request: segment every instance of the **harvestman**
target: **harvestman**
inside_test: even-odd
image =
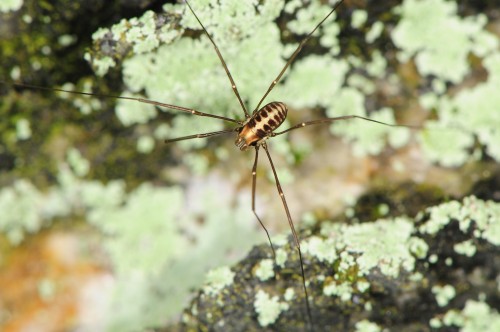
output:
[[[238,124],[238,127],[219,131],[198,134],[165,140],[165,144],[183,140],[208,137],[231,133],[237,133],[235,144],[242,151],[248,150],[251,146],[255,148],[255,157],[252,169],[252,211],[266,233],[274,256],[275,252],[269,233],[255,210],[256,176],[257,165],[260,146],[264,149],[270,164],[276,183],[277,189],[283,205],[299,256],[300,266],[309,326],[313,331],[313,324],[309,298],[305,281],[305,275],[300,242],[293,223],[285,197],[278,178],[277,173],[265,140],[306,126],[356,118],[388,126],[397,127],[420,128],[416,126],[390,124],[356,115],[351,115],[320,119],[300,123],[280,132],[274,132],[285,120],[287,113],[287,106],[281,102],[271,102],[260,108],[261,104],[279,81],[287,69],[314,33],[334,12],[342,4],[343,0],[339,0],[330,11],[300,43],[277,76],[271,83],[267,90],[251,114],[247,110],[229,70],[216,44],[196,14],[187,0],[184,1],[211,42],[227,75],[234,93],[238,100],[245,116],[244,121],[197,111],[193,109],[140,98],[103,95],[52,88],[47,88],[26,84],[12,84],[16,86],[72,93],[75,94],[131,100],[180,111],[194,115],[213,118]]]
[[[282,201],[299,256],[304,293],[309,325],[312,331],[313,327],[312,317],[305,279],[304,266],[300,244],[279,179],[266,143],[267,139],[310,125],[325,123],[356,118],[396,127],[402,125],[392,125],[371,119],[355,115],[342,116],[303,122],[280,132],[274,132],[285,120],[287,113],[287,106],[281,102],[272,102],[260,108],[260,106],[304,46],[314,33],[333,13],[344,0],[338,1],[331,10],[300,43],[277,76],[271,83],[267,90],[251,114],[247,110],[229,70],[216,44],[196,14],[187,0],[184,0],[213,46],[227,75],[234,93],[238,100],[245,115],[245,120],[242,121],[230,118],[203,113],[196,110],[148,101],[153,104],[188,112],[194,115],[211,117],[239,124],[236,128],[206,133],[192,135],[166,140],[167,143],[197,138],[202,138],[236,132],[237,136],[235,144],[240,150],[244,151],[251,147],[255,147],[255,158],[252,170],[252,211],[267,235],[275,258],[275,251],[269,233],[256,212],[255,207],[256,177],[256,171],[260,147],[263,148],[269,160],[279,195]]]

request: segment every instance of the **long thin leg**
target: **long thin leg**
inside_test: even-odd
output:
[[[235,129],[229,129],[227,130],[217,131],[213,132],[198,134],[197,134],[170,139],[165,140],[164,142],[168,144],[169,143],[185,140],[187,140],[197,138],[202,138],[219,135],[229,133],[235,132],[237,130]]]
[[[231,85],[232,88],[235,94],[238,99],[241,106],[245,114],[246,119],[247,118],[251,117],[250,116],[239,94],[237,87],[227,66],[217,46],[212,38],[198,17],[187,0],[185,0],[186,3],[190,10],[193,14],[198,22],[213,45],[216,52],[228,77],[230,81]]]
[[[325,17],[322,21],[317,24],[315,28],[302,40],[297,48],[291,56],[277,77],[273,80],[268,89],[264,95],[259,102],[253,113],[257,111],[264,100],[274,87],[278,83],[282,76],[301,50],[311,37],[314,33],[328,18],[341,4],[344,0],[341,0],[335,4],[333,8]]]
[[[255,146],[255,159],[252,170],[252,211],[262,227],[266,233],[267,236],[272,250],[274,259],[276,259],[276,256],[274,248],[268,231],[259,217],[256,212],[255,205],[256,183],[256,172],[258,160],[259,145]]]
[[[303,285],[305,296],[306,307],[307,311],[310,328],[310,330],[313,330],[313,323],[311,311],[309,303],[309,298],[305,281],[305,274],[303,260],[300,245],[299,239],[295,230],[293,222],[288,208],[284,194],[282,189],[270,154],[266,143],[263,143],[262,146],[267,154],[276,183],[277,189],[280,196],[288,219],[289,225],[293,235],[296,247],[298,251],[299,255]]]
[[[29,84],[9,83],[2,81],[0,83],[17,87],[33,89],[49,91],[53,91],[62,92],[73,94],[91,96],[101,98],[112,98],[117,99],[130,100],[162,107],[180,111],[194,115],[215,118],[225,121],[236,123],[241,125],[242,122],[231,118],[215,115],[210,114],[198,111],[193,109],[159,102],[141,98],[130,97],[111,95],[90,93],[77,91],[73,91],[56,88],[50,88],[34,85]]]
[[[384,125],[394,127],[401,127],[413,129],[424,129],[420,126],[406,125],[390,124],[372,119],[360,116],[354,115],[349,115],[347,116],[342,116],[331,118],[327,118],[300,123],[285,130],[280,132],[272,133],[270,136],[272,137],[280,135],[296,129],[311,125],[329,123],[341,120],[356,119],[360,119],[373,122]]]

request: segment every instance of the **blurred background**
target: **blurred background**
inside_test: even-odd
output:
[[[0,330],[4,331],[132,331],[175,323],[209,269],[237,262],[254,245],[268,240],[251,211],[251,171],[254,151],[241,152],[234,146],[235,134],[164,144],[164,139],[231,128],[234,124],[103,95],[140,97],[241,120],[245,117],[210,41],[184,3],[157,1],[40,1],[4,0],[0,5],[0,49],[2,61],[0,95]],[[472,193],[487,199],[500,200],[498,191],[500,150],[500,11],[494,1],[403,0],[391,1],[346,0],[315,34],[264,102],[284,101],[290,109],[283,129],[304,121],[344,115],[358,115],[389,123],[416,126],[420,129],[394,128],[356,119],[303,128],[271,139],[268,144],[296,227],[305,228],[323,220],[354,222],[404,214],[413,216],[427,206]],[[251,113],[302,38],[332,9],[333,2],[314,0],[271,1],[191,0],[192,7],[215,40],[231,72],[243,100]],[[260,153],[256,201],[258,212],[272,235],[289,234],[288,224],[265,154]],[[88,96],[58,92],[52,88],[100,94]],[[16,86],[12,83],[34,84],[50,90]]]

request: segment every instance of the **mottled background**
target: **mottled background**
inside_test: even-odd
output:
[[[39,1],[3,0],[0,5],[1,88],[0,92],[0,326],[3,331],[136,330],[175,321],[210,268],[234,263],[254,245],[267,240],[251,212],[251,171],[253,152],[239,152],[231,135],[164,145],[163,139],[229,128],[227,123],[129,101],[94,96],[88,97],[11,85],[17,83],[110,95],[136,96],[196,109],[204,112],[243,119],[243,113],[210,42],[184,4],[155,1]],[[418,126],[422,129],[394,128],[357,120],[308,127],[271,139],[269,145],[296,227],[305,227],[321,220],[352,221],[407,214],[411,216],[427,206],[473,193],[498,202],[500,146],[500,13],[496,1],[447,1],[443,0],[365,1],[346,0],[315,34],[266,101],[280,100],[290,106],[285,128],[305,120],[354,114],[390,123]],[[332,8],[327,1],[279,1],[191,0],[192,6],[220,48],[248,109],[253,109],[299,42]],[[262,154],[258,170],[257,209],[272,234],[288,233],[288,224],[266,159]]]

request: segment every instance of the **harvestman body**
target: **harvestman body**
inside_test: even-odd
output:
[[[314,329],[308,293],[305,281],[305,273],[300,244],[273,162],[266,143],[266,139],[306,126],[356,118],[365,120],[388,126],[398,127],[421,128],[414,126],[388,124],[375,120],[355,115],[350,115],[331,118],[326,118],[300,123],[280,132],[274,132],[284,121],[287,115],[287,106],[281,102],[272,102],[259,109],[263,101],[279,81],[286,70],[313,34],[323,23],[339,6],[344,0],[339,0],[332,9],[300,43],[278,75],[272,82],[251,115],[247,110],[239,94],[237,87],[221,54],[216,44],[196,14],[187,0],[184,1],[211,42],[231,83],[232,88],[245,115],[244,121],[202,112],[189,108],[159,102],[140,98],[111,96],[49,88],[40,87],[27,84],[12,84],[16,86],[66,92],[76,94],[131,100],[154,105],[187,113],[194,115],[208,117],[238,124],[238,127],[219,131],[192,135],[166,140],[167,143],[197,138],[201,138],[236,132],[237,136],[235,143],[238,148],[243,151],[247,150],[251,147],[255,148],[255,158],[252,170],[252,210],[268,237],[274,256],[275,252],[268,232],[255,210],[256,172],[260,146],[264,149],[268,158],[275,179],[278,192],[283,204],[298,253],[299,257],[308,321],[310,330]]]

